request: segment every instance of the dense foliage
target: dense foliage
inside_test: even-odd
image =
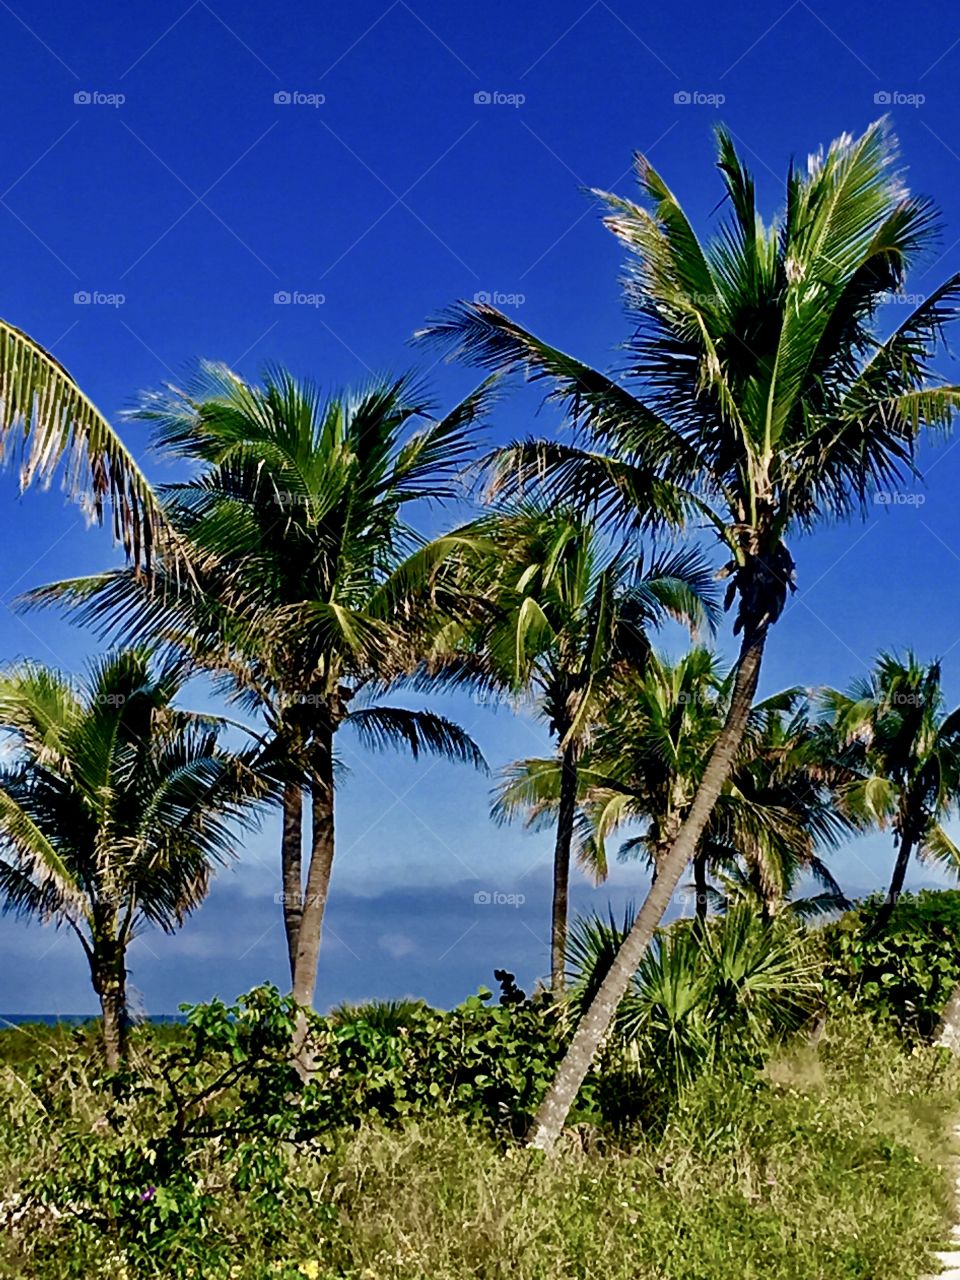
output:
[[[899,1027],[914,1035],[930,1036],[944,1006],[960,981],[960,891],[925,891],[901,895],[889,919],[885,923],[886,901],[882,895],[870,897],[823,931],[826,950],[825,990],[832,1003],[851,1003],[875,1016],[890,1017]]]
[[[732,1073],[717,1065],[684,1091],[667,1124],[621,1142],[603,1126],[581,1123],[570,1131],[563,1160],[544,1161],[474,1117],[499,1115],[501,1098],[516,1099],[515,1083],[483,1081],[479,1063],[509,1058],[508,1041],[529,1053],[528,1030],[551,1015],[528,1005],[471,1001],[449,1014],[407,1007],[375,1007],[326,1022],[330,1058],[341,1062],[317,1088],[295,1095],[280,1050],[289,1029],[290,1006],[274,992],[262,989],[231,1010],[213,1004],[192,1011],[189,1027],[137,1032],[134,1068],[109,1082],[92,1076],[89,1034],[26,1030],[0,1034],[0,1212],[4,1226],[0,1276],[97,1280],[242,1278],[246,1280],[456,1280],[512,1274],[519,1280],[604,1276],[606,1280],[725,1280],[775,1275],[781,1280],[900,1280],[928,1269],[946,1207],[944,1117],[958,1105],[956,1069],[946,1056],[924,1048],[907,1055],[893,1037],[856,1018],[836,1019],[814,1050],[802,1042],[774,1056],[764,1072]],[[445,1031],[431,1065],[422,1058],[425,1026]],[[408,1050],[423,1078],[407,1087],[396,1071]],[[459,1078],[460,1090],[430,1088]]]

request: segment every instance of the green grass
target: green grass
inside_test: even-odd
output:
[[[950,1135],[960,1109],[959,1067],[936,1050],[905,1051],[888,1035],[854,1019],[828,1029],[816,1050],[803,1045],[773,1061],[762,1079],[704,1079],[684,1097],[663,1133],[614,1142],[586,1126],[571,1134],[554,1160],[508,1146],[452,1117],[437,1115],[392,1131],[372,1124],[336,1136],[324,1154],[295,1158],[291,1173],[312,1192],[281,1236],[256,1210],[251,1195],[219,1189],[207,1231],[230,1261],[222,1266],[169,1263],[157,1275],[390,1280],[581,1280],[915,1280],[927,1271],[951,1219]],[[139,1278],[145,1272],[124,1267],[121,1250],[74,1227],[69,1217],[6,1236],[4,1276],[65,1277]],[[56,1163],[58,1136],[44,1121],[12,1043],[0,1037],[0,1088],[3,1094],[0,1196],[9,1197],[25,1175]],[[78,1049],[57,1042],[76,1099],[74,1117],[94,1130],[103,1122],[103,1103],[86,1090]],[[217,1152],[210,1150],[208,1178],[216,1188]]]

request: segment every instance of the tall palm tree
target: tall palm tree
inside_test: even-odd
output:
[[[423,629],[435,624],[436,601],[410,566],[422,564],[421,541],[407,520],[410,507],[455,497],[457,473],[472,448],[475,427],[487,404],[486,386],[439,420],[411,381],[378,382],[356,393],[326,398],[315,385],[278,368],[268,371],[261,386],[248,384],[224,366],[206,364],[190,389],[146,396],[138,416],[153,423],[160,447],[199,466],[194,478],[162,490],[167,517],[201,562],[192,576],[176,576],[163,558],[158,567],[161,590],[151,591],[128,569],[57,584],[33,594],[33,600],[64,599],[113,635],[164,642],[219,678],[227,693],[266,721],[263,758],[284,782],[281,851],[284,917],[293,994],[304,1007],[313,1000],[324,912],[334,857],[335,734],[348,725],[368,748],[396,746],[484,766],[478,748],[457,725],[431,712],[378,704],[375,699],[390,679],[416,662]],[[308,864],[303,868],[303,790],[312,800]]]
[[[551,928],[551,981],[554,992],[564,986],[570,862],[577,803],[579,761],[607,700],[619,697],[619,682],[625,672],[641,670],[650,651],[649,631],[671,617],[695,630],[715,623],[716,607],[708,564],[695,550],[659,557],[647,564],[624,549],[610,551],[591,524],[570,511],[527,504],[480,521],[471,527],[465,566],[474,586],[489,592],[493,607],[474,635],[492,678],[515,694],[530,694],[556,745],[558,781]]]
[[[106,505],[111,507],[113,535],[121,542],[133,566],[150,569],[155,544],[165,546],[169,554],[177,555],[177,541],[165,521],[157,497],[117,433],[56,358],[21,330],[0,319],[0,457],[18,461],[22,488],[34,481],[48,482],[62,462],[66,489],[100,522]]]
[[[608,195],[609,225],[631,254],[625,289],[631,326],[620,376],[607,376],[544,342],[490,305],[458,304],[426,332],[468,362],[500,373],[523,371],[565,407],[577,433],[572,441],[521,441],[499,452],[493,462],[493,486],[502,491],[534,483],[553,500],[593,506],[606,518],[635,529],[694,518],[713,529],[728,555],[728,604],[739,601],[734,631],[742,636],[732,697],[696,798],[618,958],[582,1021],[530,1133],[534,1146],[551,1147],[587,1070],[734,766],[754,698],[765,642],[794,586],[794,563],[785,538],[861,508],[872,490],[892,488],[915,474],[914,448],[922,426],[948,427],[960,400],[960,387],[939,384],[931,365],[944,325],[957,311],[960,276],[952,276],[881,341],[875,315],[884,298],[902,288],[910,263],[930,244],[938,222],[930,202],[907,193],[888,123],[880,120],[857,138],[845,135],[787,175],[785,209],[770,226],[757,211],[754,182],[725,129],[717,134],[727,216],[717,235],[703,244],[662,177],[642,158],[636,167],[643,205]]]
[[[909,650],[902,660],[891,653],[880,653],[867,677],[854,681],[846,692],[828,689],[820,694],[824,720],[852,777],[837,790],[840,804],[857,822],[892,828],[897,852],[886,901],[877,923],[888,919],[901,893],[912,855],[946,865],[956,875],[960,875],[960,851],[942,824],[960,808],[960,707],[948,713],[942,692],[940,662],[923,663]]]
[[[221,726],[215,717],[193,715],[174,706],[183,676],[170,664],[154,671],[145,651],[123,651],[96,662],[84,682],[39,665],[23,664],[0,675],[0,725],[12,754],[0,770],[0,893],[5,909],[66,925],[80,940],[102,1011],[106,1067],[116,1069],[124,1054],[126,1011],[126,953],[133,936],[147,924],[172,932],[205,895],[212,868],[234,854],[234,823],[249,812],[249,802],[265,789],[243,759],[217,746]]]

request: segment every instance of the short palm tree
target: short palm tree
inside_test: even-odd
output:
[[[908,194],[888,122],[879,120],[857,138],[846,135],[787,174],[785,208],[770,226],[758,214],[754,182],[727,131],[719,130],[719,160],[728,215],[713,239],[702,244],[674,194],[645,159],[637,167],[643,205],[610,196],[608,224],[630,253],[625,296],[631,324],[621,375],[607,376],[546,343],[491,306],[462,303],[431,326],[427,334],[472,364],[500,373],[523,371],[565,406],[577,434],[572,441],[522,441],[500,451],[493,461],[493,484],[499,491],[535,484],[555,501],[596,507],[607,519],[636,529],[695,518],[713,529],[728,555],[729,603],[738,602],[735,629],[742,639],[727,716],[690,811],[618,958],[579,1028],[530,1133],[533,1144],[552,1146],[613,1015],[697,844],[731,770],[750,714],[766,639],[794,586],[794,563],[785,540],[792,534],[859,510],[876,489],[891,489],[914,475],[914,447],[922,427],[947,428],[960,402],[960,388],[939,382],[931,365],[945,325],[956,314],[960,275],[947,279],[884,340],[877,335],[877,307],[902,287],[910,265],[933,239],[938,220],[929,201]]]
[[[773,1037],[796,1031],[809,1016],[819,990],[817,956],[793,921],[763,921],[748,904],[740,904],[699,930],[682,920],[662,929],[630,982],[626,999],[621,1003],[608,1050],[634,1078],[634,1087],[654,1075],[658,1107],[667,1102],[704,1071],[720,1062],[761,1057]],[[570,957],[571,1001],[575,1009],[588,1007],[631,928],[633,912],[629,907],[622,922],[594,915],[577,919],[571,931]]]
[[[171,665],[154,670],[146,652],[124,651],[98,661],[83,682],[39,665],[25,664],[0,674],[0,728],[7,737],[10,755],[0,771],[0,893],[6,909],[66,925],[77,935],[87,959],[103,1017],[103,1042],[107,1068],[116,1069],[124,1054],[126,1011],[126,951],[134,935],[148,924],[172,932],[204,897],[212,869],[235,853],[235,821],[250,815],[250,803],[264,788],[243,758],[218,747],[220,725],[214,717],[194,715],[173,706],[183,679]]]
[[[592,524],[564,509],[548,510],[529,504],[480,521],[470,530],[467,571],[475,586],[489,593],[493,608],[474,634],[489,676],[514,694],[530,694],[556,745],[557,792],[551,937],[551,980],[554,991],[561,992],[564,982],[570,863],[577,805],[579,762],[606,703],[620,696],[620,681],[626,672],[642,670],[650,651],[649,631],[672,617],[694,630],[715,624],[716,607],[708,564],[695,550],[657,557],[650,562],[607,549]],[[496,805],[495,816],[509,817],[508,809]]]
[[[838,803],[858,823],[892,828],[897,852],[881,923],[888,919],[900,895],[912,855],[947,866],[954,875],[960,875],[960,850],[944,829],[943,822],[960,808],[960,708],[947,712],[942,690],[940,662],[921,663],[911,651],[902,658],[881,652],[867,677],[854,681],[846,692],[827,689],[820,694],[823,717],[850,778],[838,788]]]
[[[620,858],[642,856],[656,875],[692,804],[714,741],[722,729],[731,680],[711,651],[697,646],[675,662],[652,652],[641,672],[624,679],[607,705],[580,765],[578,854],[582,862],[599,871],[607,866],[606,843],[622,826],[640,826],[640,832],[621,844]],[[834,806],[800,690],[789,690],[755,706],[735,766],[707,823],[693,860],[697,918],[702,924],[715,891],[710,889],[708,874],[737,877],[741,869],[760,913],[769,919],[778,913],[802,871],[809,870],[840,903],[843,896],[820,855],[835,845],[848,828]],[[557,786],[552,761],[520,761],[507,771],[498,804],[505,813],[523,812],[536,821],[555,807]]]
[[[169,555],[177,552],[176,540],[164,518],[158,499],[119,435],[53,356],[22,331],[0,319],[0,457],[14,457],[19,463],[22,488],[34,481],[47,482],[62,462],[66,487],[99,522],[107,505],[111,508],[112,527],[134,567],[150,569],[155,544],[165,546]]]
[[[440,419],[410,381],[378,382],[356,393],[327,398],[313,385],[279,369],[268,371],[261,386],[248,384],[224,366],[204,365],[190,390],[147,396],[138,415],[154,424],[161,447],[198,465],[195,478],[163,489],[167,515],[193,552],[194,574],[178,574],[162,559],[158,567],[159,589],[150,590],[129,568],[55,585],[34,594],[34,600],[65,599],[113,635],[165,643],[220,679],[227,693],[266,720],[263,759],[284,783],[281,851],[284,915],[293,993],[301,1006],[312,1002],[334,851],[335,734],[348,725],[364,745],[405,747],[483,766],[479,750],[459,726],[427,710],[408,710],[375,702],[387,682],[417,661],[422,634],[435,624],[436,602],[409,564],[421,566],[420,541],[408,520],[409,508],[454,497],[456,476],[473,446],[473,433],[486,405],[486,387]],[[310,858],[303,877],[303,789],[311,796]]]

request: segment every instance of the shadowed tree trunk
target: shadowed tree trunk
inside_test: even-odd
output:
[[[123,951],[116,942],[111,941],[96,949],[91,959],[91,968],[93,984],[99,998],[102,1018],[102,1035],[105,1063],[108,1071],[116,1071],[125,1059],[126,1051],[126,1022],[125,961]]]
[[[702,851],[695,856],[693,861],[695,894],[696,898],[695,907],[695,928],[700,935],[704,935],[708,909],[707,856],[706,851]]]
[[[285,785],[283,796],[283,824],[281,849],[283,896],[283,913],[292,985],[295,979],[298,940],[303,905],[302,860],[303,790],[299,783],[290,782]]]
[[[696,849],[715,805],[732,770],[747,725],[757,686],[767,628],[765,624],[744,633],[727,718],[714,746],[688,816],[670,850],[659,866],[657,878],[591,1005],[582,1018],[556,1076],[539,1109],[527,1137],[528,1145],[549,1151],[557,1140],[581,1085],[610,1026],[622,998],[644,954]]]
[[[551,931],[551,985],[554,992],[559,994],[564,990],[568,920],[569,874],[571,849],[577,798],[578,780],[575,746],[569,744],[562,752],[561,780],[553,874],[552,924]]]
[[[876,918],[877,927],[883,927],[888,923],[902,893],[906,875],[914,846],[910,825],[905,819],[901,825],[901,832],[894,869],[886,899]]]
[[[293,979],[293,995],[298,1005],[307,1006],[312,1004],[315,987],[324,912],[327,899],[334,852],[334,812],[333,727],[328,721],[317,729],[314,739],[311,790],[311,853],[302,902],[302,913],[298,933]]]

